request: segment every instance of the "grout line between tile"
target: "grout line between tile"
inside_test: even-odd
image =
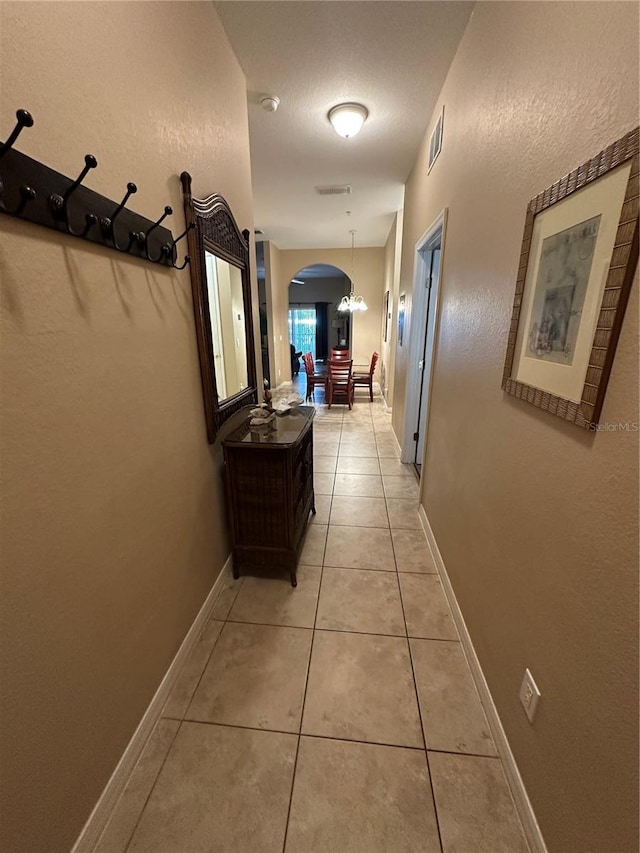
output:
[[[422,715],[412,654],[408,634],[408,628],[406,620],[406,614],[400,581],[398,575],[398,584],[405,628],[407,635],[407,648],[413,681],[421,732],[423,741],[426,761],[429,779],[429,787],[431,794],[439,842],[441,851],[444,850],[443,842],[433,784],[428,752]],[[395,559],[395,550],[392,536],[392,547],[394,551],[394,561]]]
[[[285,853],[295,784],[303,720],[310,673],[315,635],[315,628],[321,593],[325,558],[328,539],[328,535],[329,523],[327,523],[327,532],[325,538],[324,546],[320,569],[320,580],[314,615],[310,648],[304,689],[297,738],[289,799],[282,850]],[[330,497],[329,518],[330,520],[333,500],[333,488]],[[335,475],[334,473],[334,486],[335,484]],[[342,434],[342,425],[340,431]]]
[[[179,723],[175,733],[163,758],[155,778],[143,805],[139,812],[133,829],[124,848],[123,853],[127,853],[130,845],[134,837],[142,817],[150,800],[170,752],[182,726],[182,721],[178,721]],[[158,724],[157,722],[151,734],[156,730]],[[137,766],[140,759],[138,759]]]

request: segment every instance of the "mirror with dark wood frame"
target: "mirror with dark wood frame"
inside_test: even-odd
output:
[[[208,440],[212,444],[223,422],[245,405],[257,402],[257,389],[249,265],[249,230],[240,231],[227,202],[217,193],[202,199],[193,198],[191,191],[191,176],[184,171],[181,176],[186,223],[191,226],[188,234],[191,278],[196,332],[201,373]]]

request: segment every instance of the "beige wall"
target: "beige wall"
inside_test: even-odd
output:
[[[358,312],[353,315],[352,328],[352,350],[354,365],[368,365],[374,351],[379,350],[381,338],[382,306],[384,275],[384,247],[354,249],[354,271],[353,278],[356,295],[362,295],[368,307],[367,312]],[[288,304],[288,288],[292,277],[303,268],[316,264],[330,264],[344,271],[351,277],[351,248],[347,249],[324,249],[280,250],[280,276],[277,280],[279,288],[285,295],[285,305]]]
[[[69,851],[229,553],[223,522],[219,448],[207,445],[188,271],[171,271],[7,217],[0,222],[2,413],[2,655],[1,757],[3,792],[0,848],[8,853]],[[253,228],[245,81],[211,3],[1,3],[2,139],[13,126],[17,107],[29,108],[36,125],[22,134],[17,148],[74,177],[90,151],[99,162],[86,184],[118,201],[128,180],[139,184],[130,206],[154,220],[168,203],[177,211],[168,221],[175,235],[184,229],[178,174],[190,170],[196,195],[219,191],[227,198],[241,228]]]
[[[290,350],[288,336],[288,289],[281,287],[281,252],[273,242],[265,242],[265,274],[267,301],[269,339],[269,352],[271,379],[271,386],[275,388],[282,383],[291,381]]]
[[[426,140],[406,189],[401,291],[411,292],[415,243],[445,206],[450,210],[443,262],[441,315],[422,498],[494,698],[551,853],[624,853],[638,850],[638,656],[638,433],[588,433],[503,394],[500,384],[527,200],[638,123],[638,7],[635,3],[478,3],[453,63],[435,113],[445,103],[444,149],[427,177]],[[612,423],[638,421],[638,283],[636,279],[608,388],[602,419]],[[543,694],[535,724],[530,726],[517,699],[525,667],[530,667]],[[393,423],[401,436],[407,351],[398,351]]]
[[[395,361],[397,342],[397,317],[402,246],[403,211],[399,210],[395,217],[385,246],[384,265],[384,286],[381,324],[380,362],[379,379],[382,391],[388,406],[392,406],[395,381]],[[391,315],[388,331],[388,340],[384,341],[385,318],[384,313],[384,294],[389,291],[389,301],[388,310]]]

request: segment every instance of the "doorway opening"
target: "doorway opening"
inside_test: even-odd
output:
[[[419,240],[416,245],[413,298],[412,305],[410,354],[407,381],[407,403],[402,458],[402,462],[412,463],[420,479],[423,474],[434,358],[437,333],[437,324],[442,255],[446,223],[446,209]]]
[[[350,280],[343,270],[329,264],[318,263],[299,269],[291,279],[289,287],[288,313],[289,344],[295,348],[295,352],[311,353],[315,362],[325,363],[332,347],[338,346],[349,349],[350,345],[350,318],[338,312],[337,308],[343,296],[349,293],[351,284]]]

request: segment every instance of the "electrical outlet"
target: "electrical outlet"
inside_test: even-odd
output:
[[[537,707],[541,694],[537,686],[529,669],[526,668],[519,695],[520,701],[530,722],[533,723]]]

